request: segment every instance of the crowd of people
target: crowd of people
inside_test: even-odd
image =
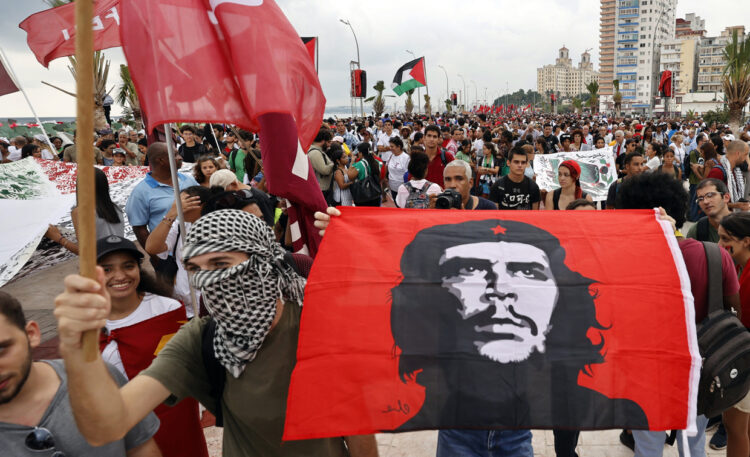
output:
[[[146,131],[99,131],[94,149],[96,164],[107,166],[150,166],[122,209],[112,202],[105,173],[96,171],[97,281],[70,275],[56,303],[62,361],[33,362],[30,351],[42,340],[38,324],[25,319],[20,302],[0,291],[0,435],[15,456],[57,451],[58,455],[127,456],[208,455],[200,426],[200,402],[224,427],[224,455],[283,456],[377,456],[377,445],[372,434],[282,443],[287,391],[295,359],[305,280],[314,259],[293,252],[285,201],[267,193],[259,137],[253,133],[216,124],[184,125],[173,133],[179,162],[194,163],[192,174],[177,174],[185,227],[178,221],[167,144],[146,139]],[[459,115],[424,116],[406,115],[325,120],[307,153],[329,210],[315,215],[322,234],[331,218],[340,214],[333,206],[355,206],[469,210],[577,210],[661,208],[662,218],[673,224],[691,281],[698,325],[707,315],[707,263],[700,240],[722,245],[724,304],[736,310],[745,325],[750,325],[750,276],[744,268],[750,258],[749,124],[734,133],[726,126],[682,119],[647,119],[529,113],[503,118],[465,112]],[[596,202],[581,186],[582,165],[570,159],[559,164],[556,190],[543,190],[536,183],[534,155],[596,150],[611,147],[618,178],[604,202]],[[440,430],[437,456],[533,456],[530,430]],[[750,399],[746,399],[717,418],[698,417],[699,434],[688,439],[691,456],[705,455],[706,430],[720,423],[710,445],[731,457],[750,456]],[[69,162],[76,160],[76,146],[53,137],[54,152],[43,137],[0,139],[3,164],[28,157]],[[639,457],[662,455],[665,433],[623,429],[620,440]],[[100,360],[87,362],[80,346],[83,331],[104,328]],[[576,457],[577,431],[554,430],[557,457]],[[45,236],[77,254],[78,244],[52,225]],[[125,238],[125,214],[139,245]],[[691,224],[684,237],[679,229],[689,220]],[[163,336],[176,334],[165,346]]]

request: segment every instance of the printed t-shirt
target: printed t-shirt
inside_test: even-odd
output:
[[[400,187],[404,182],[403,176],[407,171],[410,160],[410,156],[403,152],[397,156],[392,154],[387,163],[387,167],[389,188],[396,193]]]
[[[255,359],[247,365],[239,378],[234,378],[230,373],[226,372],[226,382],[221,403],[224,421],[223,454],[229,456],[258,457],[342,457],[348,455],[342,438],[336,438],[282,442],[288,391],[292,370],[295,366],[301,307],[296,303],[286,302],[283,307],[282,315],[277,325],[266,337]],[[204,367],[201,346],[201,333],[209,318],[194,319],[179,330],[154,360],[151,366],[141,373],[162,383],[172,394],[167,403],[174,404],[186,397],[194,397],[210,410],[215,411],[215,401],[210,395],[210,384]]]
[[[532,180],[525,176],[521,182],[517,183],[513,181],[506,175],[496,181],[490,190],[490,199],[497,204],[499,209],[504,210],[528,210],[532,209],[533,204],[540,201],[540,193],[538,185]]]
[[[150,413],[126,434],[125,438],[102,446],[96,447],[89,445],[76,426],[71,406],[68,392],[67,377],[62,360],[49,360],[42,362],[49,364],[53,368],[60,379],[60,385],[48,407],[37,426],[45,428],[52,433],[55,443],[55,450],[71,457],[79,456],[92,457],[126,457],[127,451],[137,448],[152,438],[159,428],[160,424],[154,413]],[[11,457],[41,457],[51,456],[54,451],[30,451],[25,444],[25,439],[34,428],[23,425],[0,422],[0,455]],[[110,374],[119,386],[125,385],[126,381],[119,371],[110,365],[106,365]]]

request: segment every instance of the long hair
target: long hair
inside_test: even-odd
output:
[[[194,166],[193,173],[196,180],[199,184],[204,184],[207,178],[202,171],[202,163],[211,161],[217,171],[221,168],[218,162],[215,158],[210,156],[205,155],[200,157],[199,157]]]
[[[369,165],[370,171],[369,173],[372,174],[379,175],[379,169],[380,171],[379,163],[370,150],[370,143],[363,143],[358,144],[357,149],[362,155],[364,160],[366,160]]]
[[[97,216],[109,223],[116,224],[122,222],[120,218],[120,213],[117,207],[111,199],[109,189],[108,180],[105,173],[100,168],[95,168],[95,194],[96,204],[95,204]]]
[[[558,289],[558,297],[553,310],[545,344],[546,350],[544,356],[553,361],[573,361],[583,373],[590,374],[589,365],[603,362],[604,337],[600,334],[600,344],[593,344],[586,334],[591,330],[606,330],[596,319],[595,294],[591,287],[595,281],[569,269],[565,264],[565,252],[558,239],[546,231],[532,225],[515,221],[490,219],[432,227],[422,230],[404,250],[401,260],[402,282],[392,290],[391,327],[396,347],[401,351],[399,358],[399,374],[403,381],[415,377],[420,370],[450,358],[457,352],[476,353],[471,341],[462,342],[461,335],[473,334],[473,328],[462,328],[469,325],[458,318],[457,313],[463,304],[443,286],[439,263],[446,249],[457,245],[488,242],[512,242],[532,245],[546,252]],[[496,233],[495,229],[498,225],[504,228],[504,233]]]

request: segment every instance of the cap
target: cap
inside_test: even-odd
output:
[[[562,134],[560,137],[560,141],[569,140],[571,140],[571,135],[567,134]]]
[[[116,235],[111,235],[97,240],[96,246],[97,254],[97,261],[106,255],[113,252],[120,251],[126,251],[134,255],[135,258],[142,259],[144,256],[137,248],[135,244],[131,241]]]
[[[38,141],[47,143],[46,142],[46,137],[42,134],[35,134],[33,138]]]
[[[728,141],[735,141],[735,136],[731,134],[727,134],[722,137],[723,140]]]
[[[344,140],[342,136],[336,136],[334,137],[333,137],[332,141],[342,143],[344,143]]]
[[[139,130],[137,133],[140,135],[146,135],[146,131],[143,129]]]
[[[115,154],[119,154],[126,155],[126,153],[123,149],[119,148],[115,148],[113,151],[113,155]]]

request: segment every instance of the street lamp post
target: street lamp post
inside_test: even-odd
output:
[[[466,83],[464,77],[460,74],[457,75],[462,79],[464,89],[463,94],[462,100],[463,104],[463,110],[466,111],[466,96],[467,98]]]
[[[418,110],[418,114],[421,114],[421,106],[420,108],[421,102],[421,91],[419,87],[417,89],[418,93],[417,98],[418,98],[417,105]],[[416,57],[415,53],[409,50],[406,50],[406,52],[412,55],[412,56],[416,61]]]
[[[357,37],[351,24],[348,20],[340,19],[340,22],[350,27],[350,29],[354,37],[357,54],[357,69],[361,71],[361,65],[360,54]],[[364,110],[362,97],[359,97],[360,103],[361,115],[364,119]]]
[[[659,29],[659,27],[665,15],[671,11],[671,7],[667,7],[667,8],[663,10],[657,20],[656,27],[655,25],[651,49],[651,79],[650,90],[648,95],[649,99],[649,112],[650,110],[649,118],[653,118],[653,113],[655,102],[653,87],[654,87],[654,68],[656,65],[656,39]],[[658,66],[656,74],[658,75]],[[659,46],[661,48],[661,42]]]
[[[446,79],[446,91],[447,97],[446,95],[446,100],[450,99],[449,82],[447,71],[442,65],[438,65],[438,67],[442,69],[444,71]]]

